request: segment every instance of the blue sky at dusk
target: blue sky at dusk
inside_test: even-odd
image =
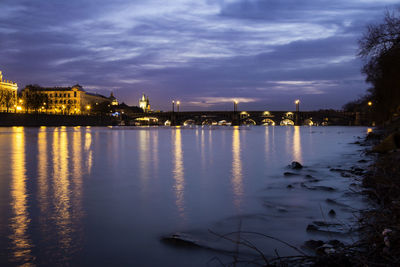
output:
[[[143,92],[148,95],[153,109],[169,110],[172,99],[181,100],[181,110],[231,110],[233,98],[239,100],[239,110],[281,110],[294,108],[293,100],[300,98],[302,109],[339,108],[345,103],[362,95],[368,87],[360,70],[363,63],[357,57],[357,41],[365,30],[367,24],[380,22],[386,8],[393,8],[399,1],[385,0],[376,1],[364,0],[355,1],[297,0],[203,0],[148,0],[144,1],[74,0],[0,0],[0,68],[6,78],[17,82],[20,88],[28,84],[39,84],[43,86],[69,86],[79,83],[86,89],[108,95],[112,90],[119,99],[134,106]]]

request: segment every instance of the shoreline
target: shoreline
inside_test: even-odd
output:
[[[362,147],[369,146],[365,151],[368,155],[374,154],[372,163],[368,166],[368,170],[361,175],[362,181],[362,191],[358,193],[366,196],[369,203],[367,209],[363,210],[359,210],[360,216],[357,229],[360,239],[356,242],[348,246],[340,247],[336,251],[322,250],[316,250],[317,256],[306,263],[308,265],[317,266],[400,266],[400,157],[399,145],[393,143],[393,147],[385,146],[387,150],[378,152],[376,148],[384,142],[385,138],[397,132],[400,127],[400,120],[397,120],[384,129],[377,129],[366,136],[363,141],[356,143]],[[295,262],[286,262],[290,265],[300,265],[304,263],[302,260]]]

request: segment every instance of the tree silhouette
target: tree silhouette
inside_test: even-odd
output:
[[[364,99],[372,99],[373,104],[372,108],[376,116],[376,119],[382,123],[398,115],[400,107],[400,17],[400,9],[392,11],[386,11],[383,22],[379,24],[369,25],[366,32],[359,41],[359,55],[365,62],[362,72],[367,76],[366,81],[373,86],[368,90],[371,96]]]

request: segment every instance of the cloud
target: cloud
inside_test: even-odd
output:
[[[9,79],[17,80],[20,86],[32,83],[47,85],[69,85],[77,83],[100,92],[113,91],[127,103],[135,104],[143,91],[150,96],[153,108],[164,109],[169,107],[170,100],[178,97],[196,109],[196,103],[202,108],[230,109],[229,103],[234,98],[253,101],[241,101],[244,108],[262,108],[266,105],[273,105],[277,108],[291,107],[293,97],[303,97],[311,102],[303,104],[311,109],[329,105],[336,108],[364,92],[366,86],[360,73],[361,63],[356,57],[357,41],[366,24],[378,20],[387,6],[394,5],[395,1],[362,1],[268,0],[203,1],[187,0],[164,1],[158,0],[140,1],[72,0],[68,1],[26,0],[1,0],[0,5],[2,12],[0,19],[0,68]],[[210,99],[221,99],[217,103]]]

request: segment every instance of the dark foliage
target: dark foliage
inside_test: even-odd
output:
[[[373,103],[372,107],[373,111],[376,116],[376,120],[382,123],[398,115],[400,107],[400,16],[400,9],[391,12],[387,11],[385,15],[384,20],[381,24],[372,25],[368,26],[367,31],[359,42],[360,48],[359,55],[365,62],[363,69],[363,73],[367,75],[366,79],[372,86],[369,90],[370,96],[365,97],[365,99],[370,98]],[[353,104],[366,105],[362,100]]]

